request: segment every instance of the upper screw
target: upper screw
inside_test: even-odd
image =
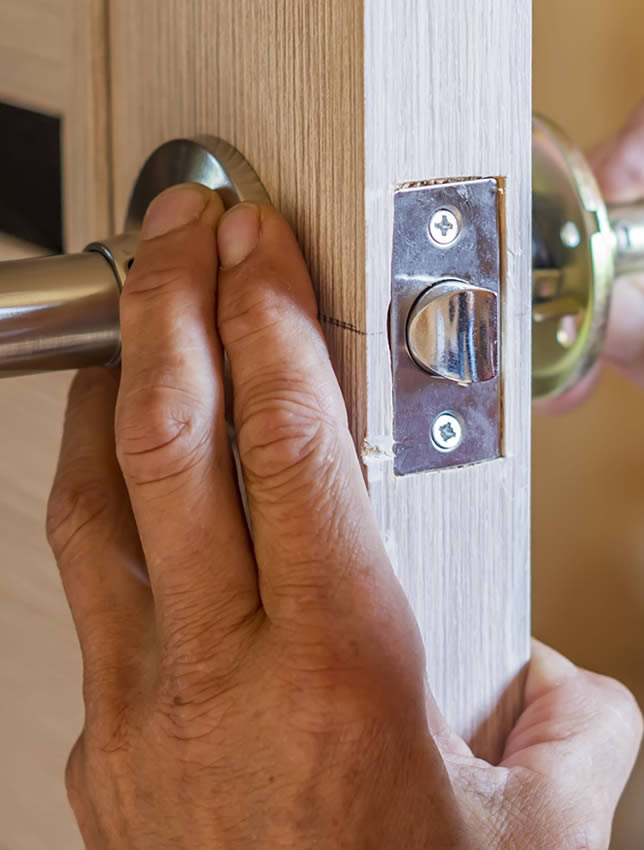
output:
[[[455,242],[461,231],[462,225],[460,217],[456,212],[448,208],[440,208],[431,217],[428,230],[430,236],[435,243],[441,246],[445,246],[450,245]]]

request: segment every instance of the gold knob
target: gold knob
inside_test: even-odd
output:
[[[533,350],[532,385],[534,398],[554,398],[572,389],[594,365],[603,345],[610,307],[610,298],[615,277],[623,273],[644,270],[644,207],[635,205],[610,208],[604,201],[590,165],[583,155],[558,128],[543,118],[535,117],[533,124]]]

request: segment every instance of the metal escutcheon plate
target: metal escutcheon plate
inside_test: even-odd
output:
[[[131,195],[126,220],[126,231],[139,230],[148,206],[157,195],[171,186],[188,182],[199,183],[219,192],[226,210],[237,203],[245,201],[269,201],[268,195],[255,171],[237,149],[218,137],[204,135],[191,139],[176,139],[163,144],[150,155],[140,172]]]

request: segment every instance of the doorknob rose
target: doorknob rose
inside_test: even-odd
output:
[[[218,191],[226,209],[240,201],[265,201],[268,197],[257,175],[239,151],[219,138],[202,136],[195,139],[178,139],[165,143],[148,158],[137,179],[130,199],[124,233],[90,245],[79,254],[0,263],[0,377],[98,365],[115,366],[120,358],[119,296],[135,252],[140,227],[148,205],[163,190],[178,183],[197,182]]]
[[[609,207],[605,202],[588,161],[559,128],[543,118],[535,117],[533,124],[533,272],[532,310],[533,324],[533,367],[532,382],[534,398],[554,398],[572,389],[593,366],[602,348],[609,314],[611,292],[615,278],[625,272],[644,271],[644,206]]]
[[[407,343],[410,355],[419,366],[434,375],[463,384],[481,383],[493,379],[497,374],[497,297],[495,292],[454,279],[439,282],[427,289],[415,303],[410,312],[407,325]]]

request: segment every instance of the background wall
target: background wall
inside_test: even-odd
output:
[[[606,371],[594,397],[580,409],[562,417],[535,417],[533,459],[533,577],[535,634],[585,666],[613,675],[627,683],[644,706],[644,396],[614,373]],[[561,124],[586,149],[615,130],[644,95],[644,4],[635,0],[534,0],[534,108]],[[634,850],[644,846],[644,761],[642,757],[618,814],[611,850]]]
[[[3,649],[0,667],[0,850],[80,850],[82,843],[66,797],[62,774],[70,748],[82,728],[83,712],[78,696],[81,688],[80,656],[77,641],[55,563],[46,544],[43,519],[58,452],[69,373],[0,380],[2,460],[0,474],[0,645]],[[0,262],[41,252],[0,233]]]

